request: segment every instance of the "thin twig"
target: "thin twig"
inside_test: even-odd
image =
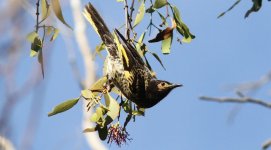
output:
[[[38,33],[38,32],[39,26],[38,28],[39,24],[39,12],[40,0],[37,0],[36,5],[36,33]]]
[[[218,98],[220,97],[215,97],[201,96],[200,99],[203,100],[207,101],[222,102],[227,102],[242,103],[252,103],[256,104],[269,108],[271,108],[271,103],[265,101],[260,99],[256,99],[249,97],[244,97],[236,98],[226,97],[222,98],[224,97]]]
[[[126,29],[125,34],[127,39],[130,39],[130,33],[129,24],[130,18],[129,20],[128,6],[127,0],[124,0],[124,5],[125,15]]]

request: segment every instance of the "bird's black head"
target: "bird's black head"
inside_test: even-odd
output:
[[[146,103],[145,108],[149,108],[155,105],[159,102],[169,94],[171,90],[175,89],[174,88],[182,86],[181,84],[174,84],[167,81],[161,80],[151,80],[148,87],[146,91],[146,101],[144,100]]]

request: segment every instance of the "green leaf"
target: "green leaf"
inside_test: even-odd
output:
[[[158,9],[168,4],[167,1],[168,0],[155,0],[153,7],[157,9]]]
[[[177,29],[177,31],[185,38],[181,41],[184,42],[188,43],[192,41],[191,40],[195,38],[195,37],[190,31],[186,24],[183,23],[181,19],[180,13],[177,7],[176,6],[172,6],[174,7],[171,7],[174,13],[174,19],[176,23]]]
[[[104,86],[104,85],[107,81],[107,77],[105,76],[102,77],[91,86],[90,90],[102,90]]]
[[[237,3],[238,5],[241,0],[237,0],[232,6],[225,11],[220,14],[217,18],[219,18],[223,16],[228,12],[232,10],[236,5],[237,7]]]
[[[48,0],[41,0],[41,5],[42,11],[41,15],[42,13],[42,20],[45,20],[49,15],[49,5],[47,1]]]
[[[97,131],[98,129],[98,134],[101,140],[103,140],[103,141],[107,138],[108,132],[107,126],[102,127],[104,128],[100,128],[98,127]]]
[[[132,27],[134,27],[139,24],[142,20],[144,16],[145,12],[145,3],[143,0],[138,10],[138,12],[135,19],[134,26]]]
[[[143,44],[143,42],[145,35],[146,32],[143,32],[139,38],[137,43],[136,44],[136,48],[141,57],[143,57],[143,49],[142,51],[141,47]]]
[[[147,10],[146,8],[146,13],[152,13],[157,9],[153,8],[153,6],[149,7]]]
[[[161,65],[164,69],[165,70],[166,70],[161,60],[157,54],[155,53],[150,52],[156,59]]]
[[[157,12],[159,15],[162,21],[162,25],[168,26],[168,24],[165,17],[159,12],[157,10]]]
[[[30,52],[30,57],[36,57],[38,53],[36,51],[32,50]]]
[[[46,28],[46,35],[49,35],[47,36],[51,35],[54,30],[54,28],[50,26]]]
[[[124,2],[124,0],[115,0],[118,2]]]
[[[54,109],[50,112],[48,114],[49,117],[55,115],[59,113],[61,113],[68,110],[74,106],[79,100],[81,98],[76,98],[74,99],[68,100],[60,104],[53,108]]]
[[[33,43],[36,37],[37,38],[39,35],[34,31],[32,32],[31,32],[27,35],[26,39],[30,42]]]
[[[99,107],[95,110],[97,111],[94,113],[93,114],[90,119],[92,122],[98,122],[103,116],[105,112],[103,108]]]
[[[61,6],[60,5],[59,0],[51,0],[53,10],[58,19],[69,28],[72,29],[66,22],[64,19],[62,12]]]
[[[86,99],[90,99],[94,97],[93,93],[88,89],[84,89],[86,90],[82,90],[81,93],[82,97]]]
[[[120,109],[119,103],[113,98],[108,94],[110,93],[107,93],[103,96],[105,96],[106,106],[108,107],[109,111],[107,113],[106,121],[106,125],[107,125],[112,122],[112,121],[118,117]]]
[[[38,61],[41,67],[42,75],[44,79],[44,67],[43,58],[43,54],[42,49],[41,49],[38,54]]]
[[[172,36],[162,41],[162,53],[165,54],[169,54],[170,52],[170,50],[172,42]]]
[[[99,130],[96,128],[98,127],[95,127],[91,128],[87,128],[83,130],[83,133],[92,132]]]
[[[54,32],[54,33],[50,40],[50,41],[54,41],[58,35],[59,33],[59,29],[56,29],[55,27]]]

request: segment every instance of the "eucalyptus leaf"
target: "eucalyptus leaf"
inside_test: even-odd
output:
[[[49,117],[55,115],[59,113],[61,113],[68,110],[74,106],[78,102],[80,98],[76,98],[74,99],[68,100],[60,104],[53,108],[54,109],[50,112],[48,114]]]
[[[41,49],[38,54],[38,61],[41,67],[42,75],[44,79],[44,67],[43,58],[43,54],[42,49]]]
[[[104,85],[107,81],[107,77],[105,76],[102,77],[91,86],[90,90],[102,90],[104,86]]]
[[[81,92],[82,97],[86,99],[90,99],[94,97],[93,93],[89,90],[87,89],[83,90]]]
[[[59,20],[69,28],[72,29],[66,22],[64,19],[62,12],[62,11],[59,0],[51,0],[52,7],[55,14]]]
[[[138,10],[138,12],[135,19],[134,26],[132,27],[134,27],[139,24],[142,20],[144,16],[145,12],[145,3],[143,0]]]
[[[118,117],[120,109],[119,103],[113,98],[108,94],[110,93],[107,93],[104,95],[105,99],[107,108],[108,106],[109,111],[107,113],[106,121],[106,125],[110,123],[115,119]]]
[[[170,52],[170,50],[172,42],[172,36],[162,41],[162,53],[165,54],[169,54]]]
[[[155,0],[153,7],[157,9],[158,9],[168,4],[167,0]]]
[[[59,29],[54,29],[54,33],[50,40],[50,41],[54,41],[57,37],[59,33]]]
[[[39,35],[34,31],[32,32],[31,32],[27,35],[26,39],[30,42],[33,43],[36,37],[37,38]]]
[[[42,15],[42,20],[45,20],[49,15],[49,6],[47,0],[41,0]]]
[[[159,56],[155,53],[152,53],[151,51],[151,53],[161,65],[162,66],[164,70],[166,70]]]

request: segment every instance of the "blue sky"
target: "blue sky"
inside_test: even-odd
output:
[[[220,19],[216,19],[219,13],[227,9],[234,1],[205,1],[171,0],[181,11],[182,18],[196,38],[192,43],[180,45],[174,39],[171,55],[161,55],[159,43],[148,47],[153,51],[159,54],[167,70],[165,72],[156,61],[149,56],[151,63],[159,78],[183,84],[184,86],[174,91],[155,107],[147,110],[145,117],[138,117],[135,123],[130,123],[128,128],[132,141],[125,146],[119,148],[113,144],[107,147],[111,149],[127,149],[131,150],[146,149],[162,150],[166,149],[203,150],[251,150],[260,149],[261,144],[271,137],[271,130],[270,110],[257,105],[247,104],[242,105],[236,104],[222,104],[202,101],[197,98],[202,95],[219,97],[226,96],[236,97],[233,91],[224,88],[234,84],[257,80],[271,69],[270,59],[271,53],[270,49],[271,29],[271,10],[268,2],[264,0],[262,9],[257,13],[252,13],[247,19],[243,19],[244,14],[251,6],[251,2],[243,1],[233,10]],[[62,37],[55,40],[50,58],[50,62],[47,67],[45,83],[46,87],[42,97],[42,107],[37,110],[40,115],[38,126],[33,143],[33,150],[58,149],[72,150],[77,149],[88,149],[82,132],[81,125],[81,101],[72,109],[64,113],[48,118],[47,113],[57,104],[67,99],[78,97],[80,89],[73,77],[67,57],[67,52]],[[12,138],[15,142],[15,146],[19,146],[22,135],[25,128],[31,104],[33,100],[33,92],[15,107],[16,111],[12,114],[11,125],[14,131]],[[123,21],[119,14],[122,13],[122,4],[113,2],[106,4],[100,1],[93,1],[93,3],[101,13],[111,29],[120,26]],[[18,70],[18,82],[22,82],[30,69],[29,64],[37,61],[28,57],[28,51],[25,51],[23,61]],[[88,32],[90,44],[93,49],[101,41],[89,25]],[[253,96],[268,100],[271,96],[269,84]],[[69,11],[70,7],[65,7],[65,16],[70,24],[71,20]],[[235,110],[239,110],[233,121],[228,121],[229,115]],[[97,68],[102,66],[101,61],[97,58]],[[82,60],[78,58],[79,64],[82,65]],[[144,30],[144,24],[138,28]],[[75,50],[78,47],[73,42]],[[84,0],[83,4],[89,2]],[[4,96],[2,91],[0,97]]]

